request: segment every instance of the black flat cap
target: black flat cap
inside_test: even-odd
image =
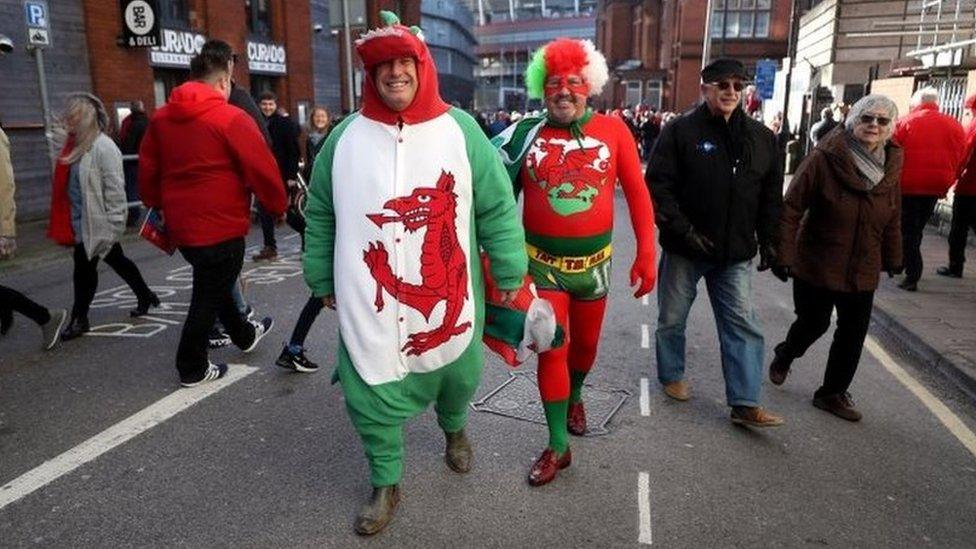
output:
[[[713,82],[718,81],[724,78],[735,76],[745,79],[747,78],[745,67],[742,62],[735,59],[727,58],[719,58],[712,61],[706,66],[702,70],[700,74],[703,82]]]

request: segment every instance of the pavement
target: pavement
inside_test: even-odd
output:
[[[297,375],[272,365],[306,299],[295,234],[279,228],[280,259],[272,264],[245,261],[246,296],[257,312],[275,315],[275,330],[249,355],[230,348],[213,352],[213,359],[233,363],[231,378],[203,389],[178,389],[173,357],[190,292],[186,263],[134,238],[123,245],[164,304],[142,319],[127,317],[135,298],[118,277],[104,266],[91,317],[95,333],[42,353],[37,328],[21,317],[0,343],[0,542],[2,547],[476,547],[858,547],[971,547],[976,535],[976,403],[906,348],[902,340],[875,322],[851,391],[866,419],[852,425],[812,407],[809,400],[820,381],[831,337],[823,337],[795,365],[785,386],[764,386],[763,403],[788,421],[781,429],[757,430],[733,427],[728,420],[714,320],[703,288],[688,320],[688,371],[693,398],[684,404],[670,400],[659,391],[653,364],[657,298],[634,300],[626,280],[635,244],[619,194],[611,295],[599,356],[584,393],[593,425],[606,419],[607,435],[572,438],[573,462],[550,486],[530,488],[524,478],[546,440],[545,427],[532,421],[539,403],[531,388],[534,360],[517,370],[523,379],[511,382],[512,370],[490,356],[475,400],[496,410],[471,412],[468,431],[475,449],[475,467],[468,475],[456,475],[443,464],[443,438],[430,411],[407,424],[403,499],[393,525],[374,539],[356,538],[350,523],[369,492],[363,449],[346,416],[341,389],[329,382],[336,339],[335,315],[324,310],[308,340],[309,357],[323,364],[321,373]],[[70,255],[54,249],[62,258],[46,263],[0,263],[1,281],[52,307],[71,303]],[[793,319],[790,288],[767,273],[754,274],[754,303],[764,328],[767,358]],[[260,248],[259,229],[248,235],[248,254]],[[916,299],[935,288],[927,273]]]

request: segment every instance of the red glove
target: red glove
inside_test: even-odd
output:
[[[635,298],[639,298],[649,293],[653,290],[656,280],[656,267],[655,254],[639,254],[632,265],[630,272],[630,283],[631,287],[637,286],[639,281],[639,286],[634,295]]]

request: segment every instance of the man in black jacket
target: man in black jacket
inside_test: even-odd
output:
[[[119,147],[122,155],[137,155],[142,140],[148,127],[149,119],[145,112],[144,102],[140,101],[134,101],[130,104],[131,114],[122,121],[119,133]],[[124,160],[123,165],[127,201],[132,203],[138,200],[138,159]],[[134,226],[138,223],[141,212],[141,208],[137,205],[129,207],[127,225]]]
[[[733,423],[764,427],[781,425],[783,420],[759,407],[764,359],[764,337],[751,303],[751,268],[758,245],[761,256],[759,271],[772,266],[782,202],[783,171],[774,135],[758,121],[750,119],[739,106],[746,73],[741,61],[718,58],[702,70],[702,103],[664,127],[649,162],[646,180],[652,194],[663,253],[659,271],[659,315],[656,336],[656,356],[659,379],[667,395],[681,401],[689,399],[688,384],[683,380],[685,367],[685,330],[688,313],[696,296],[698,280],[705,278],[719,333],[726,395]]]
[[[259,98],[259,107],[265,118],[273,152],[278,164],[282,179],[286,183],[287,188],[291,188],[297,184],[300,154],[299,141],[301,131],[299,125],[289,117],[283,116],[278,112],[277,97],[273,92],[268,91],[261,94]],[[260,215],[264,240],[264,247],[259,253],[252,256],[253,261],[273,261],[278,258],[274,233],[275,219],[260,210]]]

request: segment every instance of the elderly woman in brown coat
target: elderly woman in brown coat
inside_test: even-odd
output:
[[[791,326],[785,340],[777,345],[769,372],[770,380],[778,386],[785,381],[792,363],[829,329],[833,310],[837,310],[837,326],[829,353],[823,383],[814,395],[813,405],[850,421],[858,421],[861,417],[847,391],[856,371],[869,325],[874,295],[881,270],[892,276],[902,270],[899,179],[903,161],[902,149],[889,140],[897,113],[896,105],[884,95],[868,95],[854,104],[844,125],[831,131],[798,168],[785,197],[781,221],[780,240],[774,274],[785,282],[792,275],[796,319]]]

